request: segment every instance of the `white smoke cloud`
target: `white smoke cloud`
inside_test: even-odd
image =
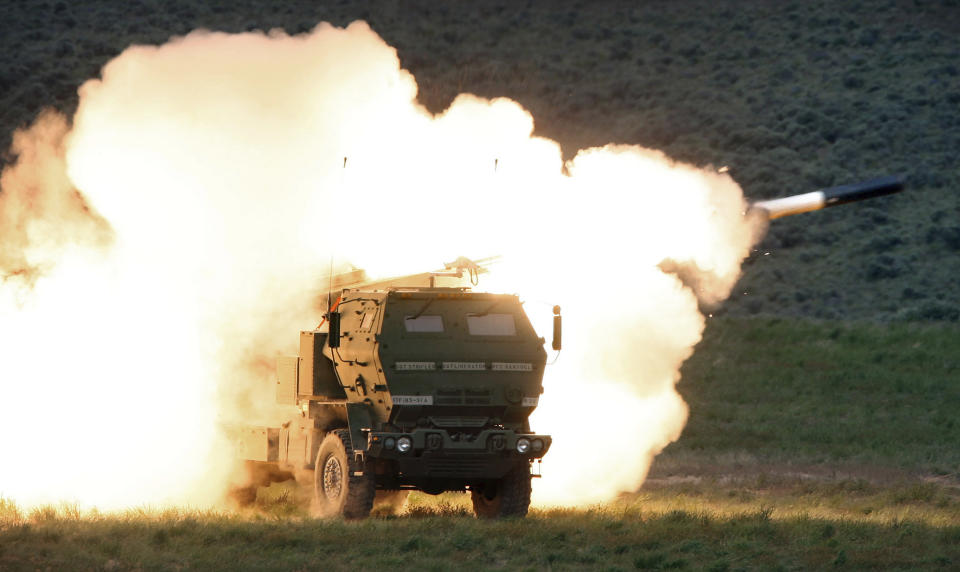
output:
[[[487,287],[521,294],[534,320],[549,320],[549,304],[562,304],[566,320],[564,356],[548,372],[533,428],[556,437],[534,491],[537,503],[591,503],[640,486],[653,455],[681,432],[687,409],[674,389],[680,364],[689,356],[704,327],[695,294],[657,265],[671,259],[704,274],[702,300],[720,300],[729,293],[753,238],[740,189],[729,177],[674,163],[655,151],[623,146],[586,150],[565,166],[556,142],[532,136],[533,118],[516,102],[462,95],[436,117],[417,104],[415,79],[400,67],[396,53],[363,22],[341,29],[323,24],[307,35],[195,32],[159,47],[133,46],[105,66],[101,78],[84,84],[71,131],[53,115],[17,137],[20,162],[2,175],[0,270],[44,266],[28,298],[9,280],[0,286],[0,432],[33,435],[16,441],[11,454],[25,468],[67,463],[71,477],[0,472],[0,493],[27,504],[63,499],[110,508],[142,503],[210,503],[229,472],[228,449],[216,432],[220,422],[274,423],[288,411],[273,405],[272,358],[293,351],[298,330],[316,325],[311,296],[333,255],[381,275],[424,271],[459,256],[505,256]],[[50,216],[20,208],[29,188],[41,188],[57,207]]]

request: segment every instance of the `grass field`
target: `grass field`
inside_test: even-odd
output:
[[[712,320],[695,354],[683,367],[679,389],[690,406],[690,418],[682,438],[662,455],[661,462],[681,463],[685,457],[708,461],[713,468],[727,459],[736,464],[753,457],[764,462],[789,465],[876,466],[904,472],[957,477],[960,473],[960,385],[960,330],[955,326],[940,326],[911,323],[852,323],[773,318],[739,319]]]
[[[855,324],[813,321],[718,318],[709,323],[704,341],[686,365],[680,387],[692,410],[685,435],[657,458],[645,487],[601,506],[576,509],[534,509],[526,520],[475,521],[466,495],[412,495],[398,516],[381,511],[365,522],[317,521],[305,514],[288,484],[261,489],[255,509],[243,512],[140,509],[119,514],[84,513],[67,505],[23,510],[8,501],[0,501],[0,569],[273,569],[277,570],[417,568],[422,569],[692,569],[727,570],[878,569],[956,569],[960,564],[960,432],[955,415],[960,398],[955,381],[960,364],[960,328],[939,326]]]
[[[481,522],[450,508],[390,519],[371,519],[360,523],[184,512],[132,513],[108,517],[37,514],[18,524],[5,524],[0,541],[0,567],[7,569],[104,569],[108,570],[237,569],[299,570],[398,569],[449,570],[453,568],[529,570],[572,569],[622,570],[647,569],[762,570],[828,568],[851,569],[953,569],[960,560],[960,525],[942,526],[911,519],[880,524],[853,518],[829,519],[801,515],[780,517],[774,509],[725,512],[714,509],[677,509],[664,512],[636,503],[595,510],[536,511],[523,521]]]

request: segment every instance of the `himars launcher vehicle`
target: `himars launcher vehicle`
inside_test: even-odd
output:
[[[322,328],[301,332],[299,355],[277,359],[276,402],[299,407],[301,413],[278,428],[244,428],[237,437],[238,454],[246,461],[250,480],[232,493],[236,499],[249,502],[255,498],[257,487],[292,477],[311,490],[314,511],[323,516],[367,517],[379,492],[419,490],[435,495],[445,491],[470,491],[477,517],[525,516],[531,498],[531,464],[549,452],[551,437],[531,431],[528,418],[538,404],[546,362],[545,339],[537,335],[516,295],[475,292],[464,286],[440,287],[437,281],[462,278],[466,271],[473,284],[483,267],[461,257],[442,271],[377,282],[366,281],[361,271],[338,276],[336,303],[329,306]],[[771,219],[897,192],[904,186],[897,177],[884,178],[751,205]],[[559,307],[554,307],[553,350],[561,349],[561,323]]]
[[[327,316],[325,328],[301,332],[299,356],[278,358],[277,402],[301,407],[301,415],[279,428],[249,428],[240,442],[256,485],[291,476],[312,484],[314,509],[318,514],[362,518],[370,512],[376,491],[416,489],[435,494],[447,491],[471,491],[475,513],[480,517],[525,516],[530,502],[531,463],[550,450],[551,437],[531,431],[528,418],[538,403],[546,361],[545,340],[537,336],[516,295],[472,292],[468,287],[439,287],[437,282],[461,277],[465,272],[475,279],[484,268],[460,258],[445,270],[341,289]],[[560,308],[556,308],[553,348],[560,349]],[[340,275],[341,281],[362,276]]]

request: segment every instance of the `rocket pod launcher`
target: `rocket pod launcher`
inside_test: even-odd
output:
[[[331,278],[333,303],[319,329],[301,332],[299,356],[278,357],[276,402],[297,407],[300,413],[279,428],[247,428],[237,441],[252,476],[247,486],[235,490],[234,498],[251,501],[258,486],[293,477],[310,489],[314,510],[322,516],[366,517],[376,496],[414,489],[437,495],[445,491],[470,491],[478,517],[525,516],[530,502],[531,464],[546,455],[552,437],[532,431],[528,420],[539,400],[546,361],[545,340],[535,332],[517,296],[475,292],[466,284],[475,284],[489,260],[476,262],[460,258],[438,271],[374,282],[357,270]],[[559,316],[555,317],[554,347],[560,348]]]

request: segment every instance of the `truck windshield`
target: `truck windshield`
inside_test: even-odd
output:
[[[516,336],[516,328],[513,314],[501,314],[467,315],[467,324],[470,335],[487,336]]]
[[[443,332],[444,330],[442,317],[439,315],[423,315],[417,316],[407,315],[404,321],[406,332],[425,333],[430,333]]]

